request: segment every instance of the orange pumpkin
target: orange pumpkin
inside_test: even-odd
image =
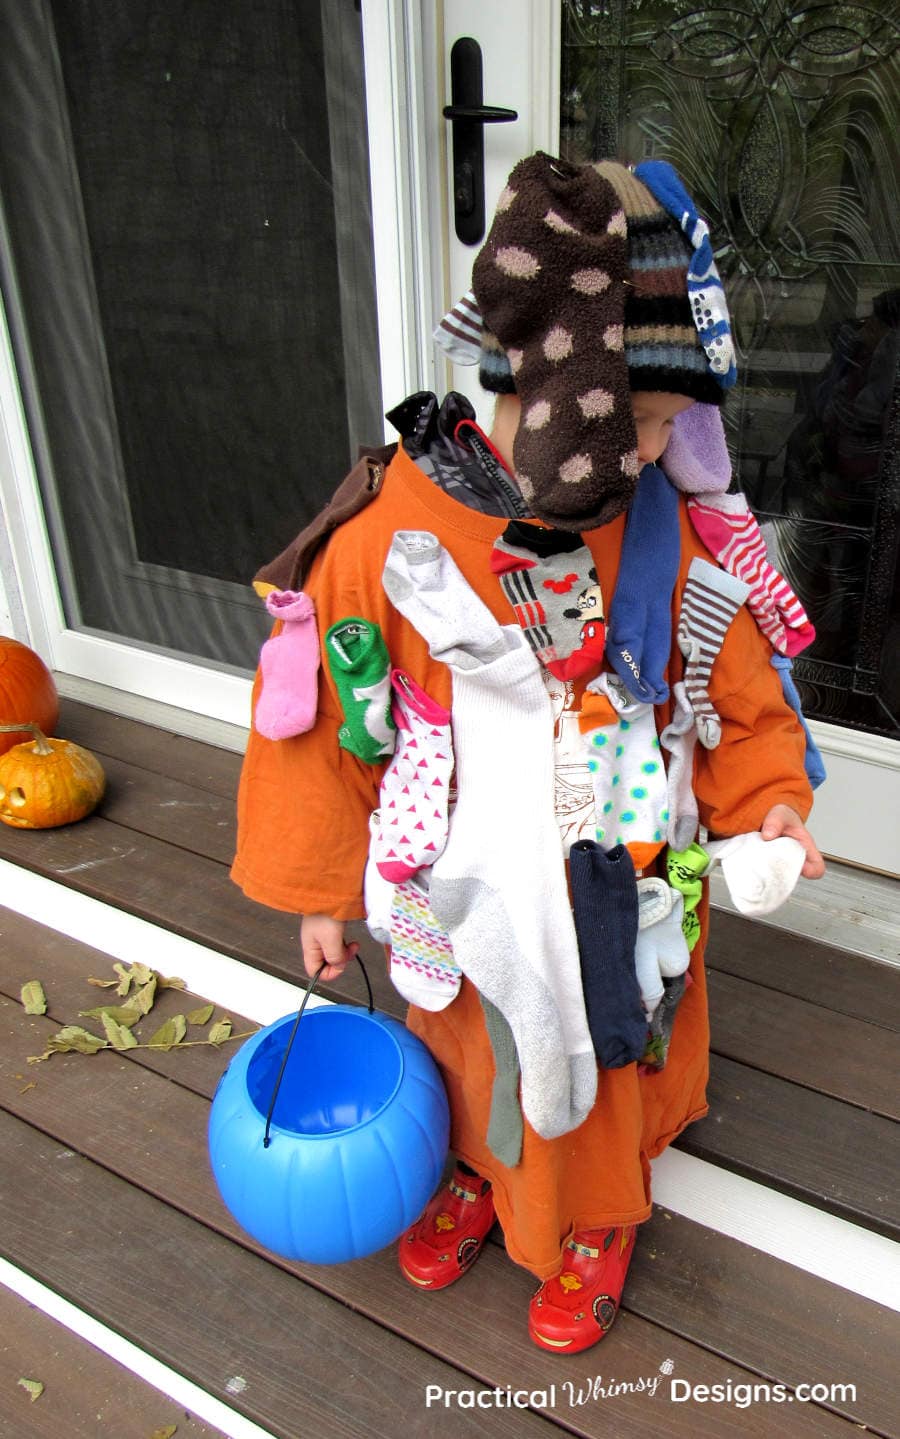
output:
[[[59,719],[59,697],[52,674],[35,652],[12,638],[0,636],[0,722],[26,721],[24,728],[0,734],[0,755],[26,739],[27,721],[37,724],[45,734],[54,734]]]
[[[31,829],[51,828],[74,822],[89,815],[102,799],[105,788],[105,775],[99,762],[91,753],[72,742],[62,739],[48,739],[36,724],[24,726],[34,736],[31,741],[16,745],[0,757],[0,821],[10,826]],[[0,733],[16,727],[0,726]]]

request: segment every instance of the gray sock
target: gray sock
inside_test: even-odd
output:
[[[506,649],[500,625],[466,580],[453,559],[432,533],[423,531],[396,531],[384,567],[382,582],[389,599],[426,640],[431,656],[440,662],[468,669],[480,661],[485,662],[503,655]]]
[[[493,1053],[495,1068],[487,1141],[489,1147],[496,1158],[507,1167],[516,1167],[521,1156],[523,1133],[523,1119],[518,1093],[520,1070],[517,1051],[510,1026],[500,1011],[485,996],[480,996],[487,1030]]]
[[[664,1069],[672,1034],[676,1010],[685,990],[687,982],[685,973],[664,980],[664,994],[650,1022],[650,1038],[642,1061],[657,1069]]]
[[[695,838],[698,827],[698,810],[693,788],[693,761],[697,738],[696,720],[683,682],[676,682],[672,688],[675,705],[671,721],[660,734],[660,743],[671,755],[667,768],[667,807],[669,814],[667,829],[667,844],[677,851],[685,850]]]

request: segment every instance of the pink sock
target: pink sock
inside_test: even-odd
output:
[[[688,508],[693,527],[703,542],[727,572],[751,586],[746,602],[760,629],[780,653],[793,656],[808,646],[815,637],[815,630],[798,598],[786,581],[769,563],[762,534],[743,494],[704,494],[688,497]]]
[[[317,710],[317,679],[320,655],[314,603],[305,592],[273,591],[265,600],[268,613],[282,622],[282,630],[264,643],[260,656],[262,686],[254,716],[255,729],[267,739],[279,740],[301,734],[314,726]]]
[[[381,781],[380,799],[381,827],[372,839],[372,852],[380,875],[395,883],[407,879],[423,867],[432,865],[445,847],[448,830],[448,789],[453,766],[453,756],[449,712],[430,698],[410,676],[395,668],[391,673],[393,718],[397,727],[396,751]]]

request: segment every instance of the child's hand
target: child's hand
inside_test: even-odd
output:
[[[349,962],[355,959],[360,946],[355,941],[347,946],[344,942],[344,922],[325,915],[314,914],[302,916],[300,933],[304,964],[307,974],[312,977],[318,974],[321,964],[325,962],[320,978],[328,982],[340,977]]]
[[[799,815],[790,807],[784,804],[777,804],[771,808],[760,827],[760,831],[764,840],[771,840],[783,835],[796,839],[804,848],[806,857],[801,873],[804,878],[815,879],[821,878],[825,872],[825,864],[812,836],[805,827]]]

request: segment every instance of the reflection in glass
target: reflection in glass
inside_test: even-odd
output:
[[[897,589],[898,505],[900,498],[900,269],[897,244],[898,28],[886,13],[864,4],[807,6],[778,0],[736,0],[725,10],[669,0],[563,0],[561,153],[576,160],[611,154],[631,163],[655,154],[671,159],[712,228],[718,263],[727,287],[739,353],[739,380],[725,411],[735,469],[783,567],[817,626],[817,642],[796,661],[796,679],[809,715],[890,735],[900,734],[900,596]]]

